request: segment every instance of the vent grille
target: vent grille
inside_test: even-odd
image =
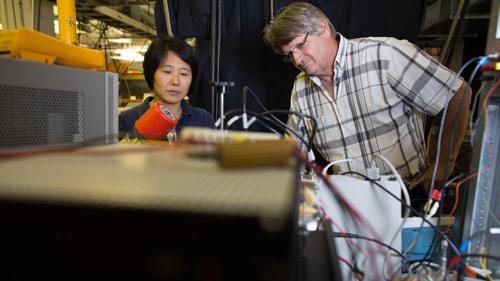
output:
[[[84,117],[84,96],[82,92],[29,87],[4,85],[0,84],[0,147],[15,147],[32,146],[48,144],[60,144],[80,142],[84,141],[85,126]]]

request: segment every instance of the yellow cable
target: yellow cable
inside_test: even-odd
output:
[[[494,281],[492,277],[491,277],[487,268],[487,261],[485,257],[480,257],[479,262],[483,270],[484,276],[490,281]],[[480,250],[480,254],[484,255],[487,253],[487,249],[484,247],[483,246]]]

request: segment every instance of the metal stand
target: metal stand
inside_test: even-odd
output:
[[[234,87],[235,83],[231,81],[216,81],[210,83],[214,88],[217,87],[221,88],[221,90],[219,94],[219,110],[220,114],[219,116],[220,126],[220,130],[224,132],[224,117],[225,119],[224,110],[224,97],[226,89],[226,87]]]

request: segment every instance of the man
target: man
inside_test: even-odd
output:
[[[370,167],[375,154],[383,155],[394,165],[402,177],[414,187],[424,179],[428,181],[432,174],[433,164],[428,162],[424,130],[424,115],[435,115],[442,111],[449,100],[443,134],[440,162],[437,179],[444,180],[445,167],[450,174],[466,129],[471,92],[467,84],[458,76],[408,41],[382,37],[373,37],[348,40],[336,31],[332,24],[322,11],[309,3],[295,2],[284,8],[265,28],[264,41],[272,47],[275,52],[284,55],[284,59],[291,62],[302,71],[296,78],[291,97],[291,111],[297,111],[314,116],[319,124],[313,144],[321,155],[329,162],[349,158],[353,161],[339,164],[342,171],[349,170],[366,173],[366,168]],[[312,124],[306,120],[302,121],[291,115],[288,122],[291,127],[300,131],[304,127],[311,136]],[[389,166],[377,160],[377,164],[382,174],[390,173]]]

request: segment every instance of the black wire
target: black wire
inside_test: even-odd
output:
[[[432,241],[426,252],[424,256],[421,260],[418,266],[422,265],[424,261],[425,261],[428,259],[432,259],[435,255],[435,253],[431,253],[436,246],[436,245],[438,242],[438,236],[436,233],[432,233]],[[441,222],[443,205],[440,205],[438,212],[438,219],[436,223],[436,226],[439,227]],[[413,248],[412,253],[414,250]],[[441,196],[444,197],[444,195]]]
[[[435,246],[435,245],[438,241],[438,237],[434,232],[433,235],[433,239],[425,255],[420,262],[419,267],[427,258],[431,259],[434,258],[435,254],[432,254],[430,257],[428,256],[430,255],[432,250]],[[440,203],[440,207],[437,213],[438,215],[438,220],[436,224],[438,228],[439,227],[441,226],[441,220],[444,208],[444,203],[446,195],[445,191],[444,193],[443,191]],[[461,173],[449,180],[444,186],[444,188],[448,187],[450,184],[459,179],[465,174]]]
[[[441,197],[439,201],[440,204],[438,212],[438,219],[436,225],[440,227],[446,194],[447,183],[441,188],[436,186],[436,189],[441,190]],[[465,87],[464,92],[465,94],[461,97],[459,109],[453,118],[452,124],[456,124],[460,114],[463,112],[466,98],[468,90],[468,87]],[[428,258],[433,258],[434,255],[431,252],[438,242],[438,237],[434,232],[432,241],[426,253],[421,262],[421,263]],[[447,158],[445,162],[444,178],[448,173],[449,168],[450,170],[450,164],[448,160],[452,158],[451,157],[452,153],[455,148],[453,144],[448,149]],[[468,81],[468,86],[470,86],[476,73],[480,66],[478,63],[477,65]],[[452,126],[449,138],[451,142],[455,138],[456,130],[457,126]]]
[[[420,263],[418,266],[420,266],[425,260],[433,258],[435,254],[431,254],[432,251],[438,242],[438,236],[435,232],[432,235],[432,241],[430,245]],[[446,193],[444,189],[441,194],[441,197],[439,203],[439,208],[437,214],[438,220],[437,218],[436,226],[439,228],[441,225],[441,220],[443,212],[444,207],[444,203],[446,195]]]
[[[406,260],[405,256],[400,252],[396,249],[389,245],[379,240],[371,238],[357,234],[351,233],[337,232],[333,232],[335,238],[347,238],[360,239],[370,241],[378,244],[383,246],[396,253],[399,257],[403,258],[403,260]]]
[[[440,200],[439,201],[440,206],[437,213],[438,215],[437,227],[440,227],[442,214],[444,207],[444,200],[446,196],[445,190],[448,185],[447,183],[442,187],[438,186],[435,188],[442,191]],[[468,88],[467,86],[464,90],[465,94],[461,96],[459,111],[458,109],[452,121],[453,125],[459,117],[459,115],[463,110],[467,94]],[[434,247],[437,242],[437,235],[433,234],[432,242],[425,255],[421,261],[419,267],[423,261],[427,259]],[[450,159],[454,146],[448,148],[446,162],[445,160],[444,178],[448,173],[450,167],[448,159]],[[456,130],[456,126],[453,126],[448,139],[452,140],[455,138]],[[428,200],[431,201],[434,182],[431,182],[431,188],[429,189]],[[440,130],[443,130],[444,122],[447,112],[443,112],[441,126]],[[456,75],[458,76],[461,72],[467,65],[480,57],[472,59],[462,67],[462,70]],[[439,149],[436,153],[436,159],[439,159],[440,155]],[[472,79],[474,75],[469,78],[469,86]],[[445,109],[447,109],[449,103],[448,99]],[[440,161],[436,161],[434,165],[438,165]],[[418,239],[418,235],[420,235],[420,229],[419,232],[416,239]],[[423,221],[420,227],[422,230]],[[441,146],[438,142],[438,148]],[[472,72],[476,74],[476,71]],[[434,180],[434,173],[433,178]],[[451,94],[451,88],[450,91]]]
[[[243,99],[244,101],[243,105],[244,107],[244,111],[246,108],[246,94],[249,92],[258,104],[265,112],[269,111],[262,103],[255,93],[250,87],[246,86],[244,86],[242,90]],[[283,126],[283,128],[287,127],[287,125],[281,120],[273,115],[271,117]]]
[[[348,202],[345,200],[344,196],[340,193],[336,187],[333,182],[329,181],[327,177],[322,173],[322,169],[318,165],[314,165],[314,164],[307,160],[307,157],[302,150],[297,150],[296,153],[299,160],[304,164],[320,178],[321,178],[328,188],[333,194],[333,198],[337,203],[340,207],[340,211],[344,212],[346,214],[347,218],[351,218],[353,223],[357,227],[359,227],[358,221],[351,216],[349,216],[350,212],[352,209]]]
[[[290,127],[272,114],[277,113],[283,114],[283,113],[295,115],[301,118],[310,118],[313,122],[313,129],[310,137],[309,138],[309,143],[302,141],[306,146],[308,151],[311,151],[312,147],[312,143],[318,127],[316,119],[313,116],[298,112],[291,111],[285,110],[268,110],[262,103],[257,96],[250,87],[244,86],[242,90],[243,94],[243,99],[246,101],[246,94],[249,93],[251,94],[258,104],[265,112],[260,113],[259,115],[266,115],[269,113],[273,119],[281,125],[283,129],[291,131]],[[244,104],[244,108],[246,111],[246,102]],[[299,135],[293,134],[297,137]]]
[[[497,261],[500,262],[500,256],[496,256],[485,254],[462,254],[464,255],[460,255],[462,261],[460,262],[463,262],[463,259],[468,258],[476,257],[477,258],[484,258]]]
[[[299,139],[302,143],[307,146],[310,143],[304,139],[299,133],[285,124],[278,122],[273,118],[274,119],[269,119],[268,115],[274,116],[271,114],[266,114],[262,115],[262,113],[254,113],[252,112],[257,119],[260,118],[264,118],[265,120],[278,126],[284,130],[289,132]]]
[[[446,181],[445,187],[447,187],[452,183],[463,177],[465,174],[461,172],[459,174],[455,176],[447,182]]]
[[[425,255],[422,259],[419,265],[419,266],[427,259],[432,259],[435,255],[436,254],[431,254],[431,252],[438,242],[438,235],[435,233],[433,233],[433,238],[431,243]],[[441,197],[439,202],[440,204],[438,212],[437,211],[438,217],[436,225],[438,227],[442,226],[441,225],[441,220],[444,208],[444,203],[446,195],[445,189],[442,192]],[[445,188],[449,185],[447,182],[444,187]],[[449,181],[451,183],[453,179]],[[456,178],[458,177],[454,177],[454,179]]]
[[[246,112],[255,117],[256,117],[257,122],[258,122],[263,125],[270,130],[274,132],[275,132],[272,128],[268,127],[265,123],[258,119],[262,118],[276,126],[289,132],[292,134],[303,143],[307,146],[309,143],[297,132],[285,124],[281,122],[276,122],[276,120],[274,119],[270,119],[266,116],[267,114],[261,116],[262,113],[256,113],[252,111],[248,111]],[[235,109],[230,111],[225,115],[229,115],[235,113],[242,112],[242,110],[240,109]],[[268,114],[272,116],[274,115]]]
[[[257,122],[265,127],[265,128],[274,133],[281,136],[282,134],[272,127],[266,123],[261,120],[260,121],[257,117],[256,120],[255,118],[256,122]],[[226,114],[227,117],[230,113],[231,114],[242,111],[239,109],[235,110],[232,110]],[[255,113],[254,113],[250,111],[251,112],[247,112],[250,113],[249,116],[255,116]],[[272,122],[273,121],[268,119],[270,118],[265,117],[266,121]],[[230,127],[230,125],[226,126],[224,126],[224,129],[229,129]],[[306,140],[301,140],[304,141]]]
[[[264,111],[268,111],[268,110],[262,103],[250,87],[246,86],[245,85],[242,89],[243,95],[245,98],[246,94],[246,93],[250,93],[258,104]]]
[[[379,187],[391,196],[403,204],[405,208],[409,208],[413,214],[414,214],[419,217],[438,233],[447,241],[452,249],[456,254],[456,255],[460,255],[460,252],[456,246],[451,239],[446,236],[440,229],[427,219],[426,219],[424,214],[421,213],[417,210],[411,206],[409,205],[403,200],[399,198],[376,181],[369,178],[367,176],[357,172],[351,171],[345,173],[354,174],[362,177],[366,180],[369,181]]]
[[[226,114],[226,117],[232,114],[235,114],[241,112],[241,109],[234,109],[232,110],[231,110],[227,112],[226,112],[225,116]]]
[[[258,118],[255,119],[255,120],[265,127],[269,130],[278,135],[282,136],[282,133],[279,132],[275,129],[267,124],[265,123],[267,122],[262,121]],[[263,118],[268,122],[273,123],[274,120],[273,120],[266,116],[265,116],[261,118]]]
[[[348,265],[354,275],[356,273],[364,275],[364,273],[360,270],[359,269],[357,265],[357,259],[356,255],[353,250],[352,252],[351,250],[351,258],[352,262],[350,264],[344,263]],[[321,230],[319,229],[324,229],[327,227],[329,227],[332,234],[336,238],[335,234],[339,232],[333,232],[333,228],[330,221],[327,220],[323,217],[321,217],[317,226],[316,231]]]
[[[351,220],[352,225],[358,229],[360,229],[360,223],[363,223],[367,231],[371,232],[372,234],[377,235],[377,234],[372,227],[353,207],[346,199],[333,182],[328,179],[326,175],[322,173],[322,168],[318,165],[314,165],[312,162],[308,161],[307,157],[302,150],[296,150],[295,152],[297,157],[303,164],[317,175],[325,184],[328,188],[328,190],[332,192],[333,196],[332,198],[336,201],[339,206],[339,210],[345,214],[346,218]]]
[[[316,119],[313,116],[299,112],[284,110],[272,110],[264,112],[258,114],[263,116],[266,115],[272,115],[273,113],[277,113],[284,114],[284,113],[298,116],[300,118],[307,118],[312,120],[313,124],[312,132],[310,136],[308,136],[309,138],[309,142],[307,145],[307,150],[311,152],[312,147],[312,143],[313,141],[318,127]]]

